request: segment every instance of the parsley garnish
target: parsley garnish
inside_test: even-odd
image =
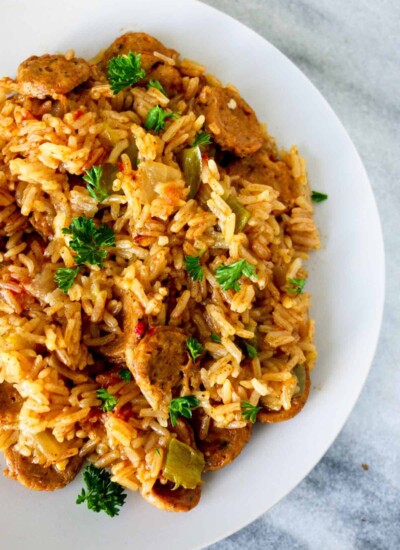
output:
[[[287,289],[288,293],[292,294],[293,295],[298,295],[302,293],[305,285],[306,283],[306,279],[302,278],[289,278],[288,281],[289,282],[291,286]]]
[[[155,448],[155,452],[158,456],[162,456],[161,455],[159,448]],[[172,421],[171,422],[172,424]]]
[[[193,394],[188,396],[180,397],[171,400],[169,407],[170,418],[172,426],[175,426],[180,415],[186,418],[192,418],[192,410],[190,409],[197,407],[199,404],[199,400]]]
[[[118,375],[121,379],[127,382],[130,382],[132,379],[132,375],[129,369],[125,368],[123,368],[119,370]]]
[[[224,290],[228,290],[232,288],[237,292],[240,290],[240,285],[238,281],[242,276],[258,278],[255,272],[256,267],[252,265],[243,259],[229,265],[220,265],[216,270],[215,275],[218,282]]]
[[[161,83],[157,80],[150,80],[147,85],[148,88],[152,87],[158,90],[164,95],[167,97],[168,97]]]
[[[151,109],[148,113],[145,123],[145,128],[148,130],[153,130],[157,132],[162,129],[165,129],[165,119],[170,118],[176,119],[179,118],[179,114],[174,112],[169,113],[164,111],[161,107],[157,105]]]
[[[193,360],[194,362],[201,355],[204,350],[202,346],[198,340],[194,338],[188,338],[186,341],[186,345],[188,349]]]
[[[101,186],[101,182],[103,175],[103,167],[100,165],[94,166],[88,170],[85,171],[86,175],[82,178],[87,184],[87,188],[89,193],[91,197],[101,202],[105,200],[109,195]]]
[[[199,146],[203,146],[208,145],[212,143],[212,140],[211,135],[203,131],[196,135],[192,145],[192,147]]]
[[[102,402],[101,408],[103,412],[109,412],[113,410],[117,404],[118,402],[118,398],[114,396],[104,388],[101,388],[96,391],[97,396]]]
[[[313,201],[318,203],[328,199],[328,195],[327,194],[316,191],[313,190],[311,194],[311,198]]]
[[[210,336],[211,340],[216,343],[221,343],[221,338],[217,335],[213,333]]]
[[[112,518],[119,514],[119,509],[125,503],[126,495],[123,488],[118,484],[111,481],[111,475],[104,469],[100,469],[91,464],[83,471],[83,479],[88,491],[82,489],[81,493],[77,498],[76,503],[80,504],[86,501],[88,509],[97,512],[103,511]]]
[[[203,281],[203,273],[202,268],[200,262],[200,256],[185,256],[185,267],[188,273],[192,280],[197,281]]]
[[[246,351],[247,354],[250,359],[254,359],[258,354],[256,347],[246,342],[244,344]]]
[[[134,54],[131,50],[128,54],[115,57],[108,62],[107,69],[107,75],[110,86],[115,95],[125,88],[133,85],[146,76],[145,70],[141,66],[141,54]]]
[[[56,272],[54,278],[60,289],[67,295],[69,289],[71,288],[74,283],[75,279],[78,274],[80,268],[79,266],[75,268],[59,268]]]
[[[113,229],[107,225],[103,223],[100,227],[96,228],[93,219],[82,216],[73,219],[69,227],[63,229],[63,233],[72,236],[69,245],[77,254],[75,259],[77,264],[82,264],[86,263],[103,267],[103,261],[107,256],[108,252],[105,248],[115,246],[115,237]]]
[[[242,401],[242,415],[245,420],[250,420],[251,423],[255,423],[258,412],[261,411],[262,407],[258,407],[253,405],[247,401]]]

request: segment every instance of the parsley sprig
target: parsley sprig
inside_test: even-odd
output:
[[[133,85],[146,76],[146,72],[141,65],[141,54],[135,54],[131,51],[127,54],[118,56],[111,59],[107,65],[107,75],[110,86],[115,95],[125,88]]]
[[[203,353],[204,349],[199,341],[195,338],[188,338],[186,341],[186,345],[193,360],[194,361]]]
[[[185,256],[185,268],[192,280],[197,281],[203,281],[203,272],[202,267],[200,263],[200,256]]]
[[[171,118],[175,119],[179,118],[179,114],[175,112],[167,112],[159,106],[157,105],[148,111],[147,117],[145,122],[145,126],[146,130],[153,130],[156,132],[160,131],[161,129],[165,129],[165,121],[167,118]]]
[[[311,199],[315,202],[320,203],[318,202],[322,202],[328,199],[328,195],[327,194],[316,191],[313,190],[311,194]]]
[[[89,193],[91,197],[97,200],[101,203],[110,195],[102,186],[103,170],[103,165],[97,165],[99,166],[94,166],[88,170],[84,171],[86,175],[82,178],[87,184],[87,188]]]
[[[302,294],[303,291],[306,283],[306,279],[302,278],[289,278],[288,281],[291,286],[287,289],[287,292],[293,295],[298,295]]]
[[[162,85],[159,80],[150,80],[147,85],[148,89],[152,87],[158,90],[164,95],[167,97],[168,97]]]
[[[86,486],[87,490],[83,488],[75,503],[80,504],[86,501],[88,509],[97,512],[103,511],[111,517],[117,516],[126,499],[126,495],[122,486],[116,483],[111,481],[111,475],[104,469],[100,469],[91,464],[87,467],[83,473],[83,479]]]
[[[193,142],[192,147],[199,146],[204,146],[208,145],[212,143],[212,140],[211,135],[203,131],[197,134]]]
[[[242,401],[242,414],[243,418],[247,421],[249,420],[250,422],[254,424],[256,420],[258,412],[261,411],[262,407],[258,407],[251,404],[250,402],[246,401]]]
[[[172,426],[175,426],[180,415],[189,419],[192,417],[192,409],[199,405],[199,400],[193,395],[189,395],[182,397],[176,398],[171,400],[169,407],[170,418]]]
[[[69,289],[71,288],[80,269],[79,265],[78,267],[74,268],[59,268],[56,272],[54,278],[60,289],[67,295]]]
[[[113,410],[117,404],[118,402],[118,398],[114,396],[104,388],[99,388],[96,392],[97,396],[102,402],[101,408],[103,412],[109,412]]]
[[[216,334],[212,333],[210,336],[211,340],[216,343],[221,343],[221,337]]]
[[[232,288],[238,293],[240,290],[240,285],[238,281],[242,276],[258,278],[255,272],[256,267],[242,259],[235,262],[229,265],[220,265],[216,270],[215,274],[217,281],[224,290],[228,290]]]
[[[132,379],[132,375],[129,369],[125,368],[123,368],[119,370],[118,375],[120,378],[126,382],[130,382]]]
[[[73,219],[69,227],[63,229],[63,233],[72,237],[69,243],[70,248],[77,253],[75,260],[77,264],[82,264],[86,263],[103,267],[103,261],[107,256],[108,252],[107,248],[115,246],[115,237],[113,229],[106,224],[96,227],[93,219],[81,216]]]
[[[255,346],[252,345],[247,342],[244,343],[247,355],[250,359],[253,359],[258,356],[258,352]]]

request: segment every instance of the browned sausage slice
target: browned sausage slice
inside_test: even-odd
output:
[[[206,463],[203,471],[213,471],[221,469],[229,464],[240,454],[250,437],[252,429],[251,425],[242,428],[230,429],[217,428],[211,420],[207,437],[203,440],[197,439],[197,445],[199,450],[203,452]]]
[[[109,61],[114,57],[121,55],[125,55],[131,52],[141,54],[141,64],[143,69],[147,72],[155,65],[160,62],[160,59],[154,56],[154,52],[156,51],[168,57],[177,57],[177,52],[174,50],[166,48],[162,43],[155,38],[145,33],[138,33],[128,32],[116,39],[105,52],[100,63],[101,68],[105,70]]]
[[[29,489],[41,491],[52,491],[66,486],[73,480],[81,468],[84,458],[77,456],[71,457],[65,470],[61,473],[55,466],[46,467],[33,463],[30,457],[23,456],[12,448],[8,448],[4,453],[7,464],[8,470],[5,471],[5,475],[16,480]]]
[[[152,407],[156,408],[161,401],[170,398],[171,391],[180,381],[184,367],[188,364],[189,358],[186,346],[186,336],[184,332],[177,328],[169,326],[153,326],[136,347],[133,353],[132,360],[128,360],[127,364],[142,392]]]
[[[100,347],[99,351],[106,357],[109,362],[123,366],[126,364],[126,351],[128,347],[134,347],[140,339],[135,332],[135,327],[142,314],[142,312],[133,296],[131,292],[127,291],[122,291],[115,289],[115,294],[120,296],[122,304],[123,332],[118,338],[109,344]]]
[[[293,398],[291,402],[291,408],[288,410],[283,409],[276,411],[269,410],[265,408],[259,412],[257,416],[257,420],[263,423],[276,423],[288,420],[294,417],[301,411],[308,399],[310,390],[311,381],[310,377],[309,368],[305,365],[305,371],[306,375],[305,380],[305,385],[303,393],[299,396]]]
[[[270,186],[279,192],[279,200],[287,204],[294,200],[299,194],[298,185],[294,179],[290,169],[283,161],[275,161],[271,159],[268,153],[263,150],[247,158],[236,160],[228,166],[227,171],[229,175],[237,175],[246,180],[253,182]]]
[[[157,480],[150,493],[142,493],[142,496],[151,504],[162,510],[174,512],[187,512],[194,508],[199,502],[201,495],[201,488],[197,487],[194,489],[185,489],[181,487],[174,489],[174,484],[170,483],[163,485],[161,482]]]
[[[199,98],[199,102],[206,118],[206,122],[209,130],[213,135],[213,139],[223,149],[231,151],[236,155],[242,157],[253,154],[261,148],[263,144],[264,138],[260,125],[253,110],[235,91],[225,88],[205,86],[202,90]]]
[[[18,416],[22,405],[23,399],[17,390],[12,386],[14,385],[4,382],[0,386],[0,425],[4,428],[9,428],[18,424]]]
[[[62,55],[54,55],[46,54],[42,56],[32,56],[19,65],[17,75],[17,81],[20,85],[20,91],[24,94],[30,97],[34,97],[43,98],[48,95],[53,97],[62,94],[66,94],[88,79],[90,75],[90,69],[88,64],[85,60],[78,58],[67,59]]]

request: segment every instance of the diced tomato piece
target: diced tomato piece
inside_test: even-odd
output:
[[[142,339],[144,336],[146,331],[146,327],[144,322],[145,321],[141,320],[136,324],[134,331],[136,336],[140,339]]]

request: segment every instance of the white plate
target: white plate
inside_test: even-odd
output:
[[[205,5],[189,0],[148,0],[139,2],[131,0],[67,0],[58,3],[53,0],[9,0],[0,24],[0,37],[3,55],[0,64],[0,74],[13,75],[19,62],[33,54],[63,51],[73,47],[80,56],[92,56],[125,30],[143,30],[155,36],[187,57],[198,60],[225,82],[233,82],[284,147],[296,143],[307,161],[312,188],[329,193],[329,200],[315,207],[323,243],[322,250],[313,256],[308,288],[313,294],[313,314],[317,322],[317,340],[320,356],[313,377],[313,389],[307,406],[296,419],[280,425],[259,427],[242,455],[226,470],[207,476],[200,505],[188,514],[175,515],[156,510],[135,494],[131,495],[118,518],[111,519],[102,514],[95,514],[74,503],[81,484],[80,478],[62,491],[49,494],[30,492],[11,480],[0,478],[0,505],[1,547],[21,550],[134,548],[138,550],[186,550],[200,548],[226,536],[246,525],[279,501],[301,481],[321,458],[340,431],[360,392],[370,367],[379,334],[384,296],[384,260],[381,230],[373,194],[360,158],[342,125],[321,95],[301,72],[281,53],[261,37],[231,18]]]

